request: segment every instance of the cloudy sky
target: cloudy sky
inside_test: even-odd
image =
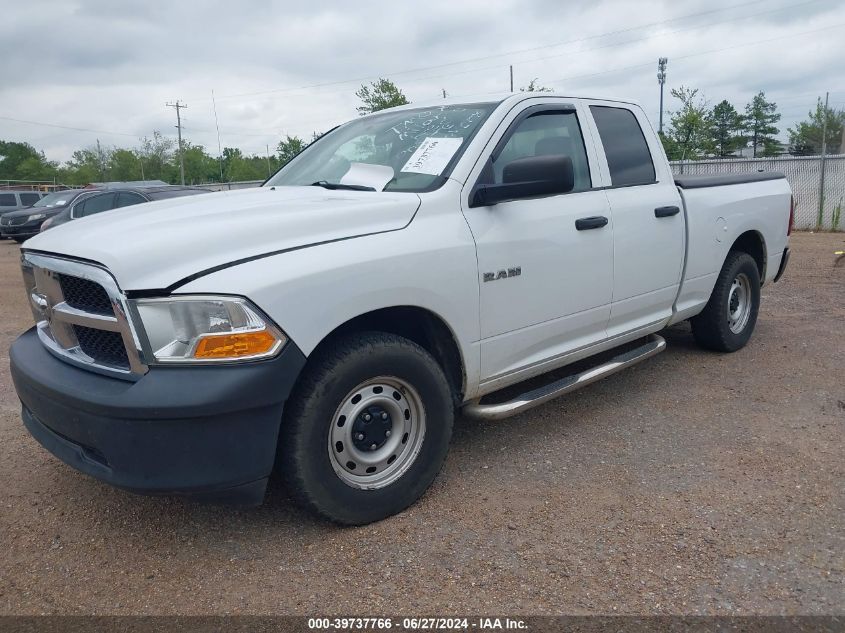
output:
[[[668,89],[682,85],[699,88],[711,105],[726,97],[740,109],[760,89],[781,106],[783,133],[813,107],[817,96],[829,91],[832,106],[845,107],[845,0],[593,0],[431,0],[424,2],[360,0],[356,2],[210,1],[0,0],[0,139],[30,142],[53,160],[66,160],[74,149],[95,144],[131,147],[155,129],[174,136],[175,112],[164,103],[180,99],[189,106],[184,113],[185,138],[217,151],[212,95],[214,91],[223,146],[238,146],[248,153],[262,153],[284,134],[310,135],[356,116],[354,91],[363,83],[384,76],[395,81],[413,103],[437,99],[444,89],[452,97],[498,93],[509,89],[509,65],[513,65],[516,89],[534,79],[562,94],[626,98],[640,101],[657,127],[658,108],[657,57],[669,57],[666,109],[675,108]]]

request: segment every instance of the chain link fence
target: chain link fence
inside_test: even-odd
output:
[[[806,229],[845,230],[845,219],[839,220],[845,207],[845,154],[825,156],[825,166],[824,201],[821,220],[819,222],[819,208],[821,165],[821,156],[797,157],[781,157],[750,159],[733,159],[690,161],[671,161],[672,171],[677,174],[725,174],[758,171],[778,171],[784,173],[793,190],[795,201],[795,229]]]

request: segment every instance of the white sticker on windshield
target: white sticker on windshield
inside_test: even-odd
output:
[[[449,137],[426,137],[400,171],[436,175],[441,174],[444,169],[463,143],[463,138]]]
[[[394,178],[394,169],[389,166],[352,162],[348,171],[340,180],[340,184],[347,184],[367,186],[371,187],[377,191],[382,191],[387,184]]]

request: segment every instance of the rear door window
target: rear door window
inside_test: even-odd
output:
[[[16,198],[14,194],[0,194],[0,207],[17,207],[18,203]]]
[[[600,106],[589,106],[601,138],[610,172],[612,187],[655,183],[656,178],[653,160],[642,130],[633,112],[625,108]]]
[[[138,194],[130,192],[121,192],[117,194],[117,199],[116,208],[125,207],[147,202],[147,200]]]
[[[116,195],[113,193],[107,193],[105,194],[93,196],[83,201],[74,208],[73,214],[75,218],[81,218],[115,208],[115,201]]]
[[[27,206],[31,206],[40,199],[40,194],[36,193],[21,193],[19,195],[22,205]]]

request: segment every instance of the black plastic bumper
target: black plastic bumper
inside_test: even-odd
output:
[[[260,503],[273,467],[283,406],[306,359],[292,342],[273,360],[247,364],[187,367],[155,367],[134,383],[89,372],[60,361],[44,348],[33,328],[17,339],[10,349],[12,379],[23,406],[22,420],[34,438],[58,458],[81,471],[120,488],[146,494],[185,494],[217,501],[252,504]]]
[[[773,283],[778,282],[784,273],[788,264],[790,256],[790,250],[787,246],[784,250],[780,264],[776,275],[773,280]]]

